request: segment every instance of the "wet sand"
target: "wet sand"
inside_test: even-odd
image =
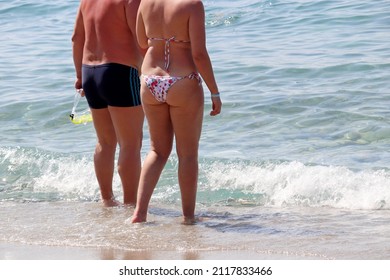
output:
[[[107,248],[75,247],[48,246],[44,245],[34,245],[14,243],[8,243],[0,242],[0,260],[281,260],[306,259],[301,256],[291,255],[283,255],[275,253],[271,251],[265,252],[235,250],[225,251],[159,251],[139,250],[135,251]]]

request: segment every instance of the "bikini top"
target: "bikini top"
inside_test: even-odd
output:
[[[170,44],[171,42],[182,43],[190,43],[190,41],[178,40],[176,40],[174,36],[168,39],[162,38],[148,38],[149,40],[164,41],[165,41],[164,58],[164,62],[165,60],[164,66],[165,70],[169,73],[169,70],[168,70],[170,63]]]

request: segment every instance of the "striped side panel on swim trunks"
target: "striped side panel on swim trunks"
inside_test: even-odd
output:
[[[130,78],[129,76],[130,82],[130,88],[134,106],[136,106],[141,105],[140,90],[140,81],[138,71],[136,68],[130,67]]]

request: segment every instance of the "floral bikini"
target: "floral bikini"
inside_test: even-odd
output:
[[[194,72],[190,74],[185,76],[170,76],[146,75],[142,75],[147,86],[155,98],[160,102],[166,102],[167,94],[169,90],[176,82],[186,78],[191,79],[197,79],[200,85],[202,82],[201,78],[198,73]],[[172,37],[168,39],[160,38],[149,38],[150,40],[154,40],[165,41],[165,56],[164,58],[165,62],[164,69],[169,73],[168,69],[170,62],[170,42],[185,43],[189,43],[189,41],[176,40],[175,37]]]

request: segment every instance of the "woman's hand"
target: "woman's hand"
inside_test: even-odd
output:
[[[212,111],[210,112],[210,116],[215,116],[221,113],[222,103],[219,94],[213,94],[211,95],[212,105]]]

